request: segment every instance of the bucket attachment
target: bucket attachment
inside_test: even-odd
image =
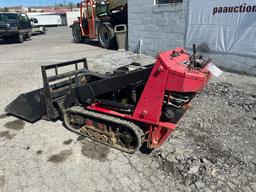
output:
[[[57,104],[65,100],[66,97],[72,93],[72,91],[75,87],[75,77],[81,75],[79,74],[88,72],[87,62],[85,58],[82,59],[62,63],[44,66],[41,66],[44,86],[42,89],[40,89],[20,95],[6,107],[5,111],[9,114],[13,115],[19,118],[23,119],[32,123],[40,119],[44,116],[47,116],[47,119],[57,119],[59,116],[59,108],[56,108]],[[68,67],[71,66],[72,70],[68,69],[67,68],[68,72],[64,72],[60,73],[59,68]],[[51,71],[55,73],[54,75],[50,76],[47,72]]]
[[[32,123],[40,119],[46,114],[44,98],[42,89],[39,89],[34,91],[23,94],[22,94],[19,96],[6,107],[5,111],[9,114],[13,115],[19,118],[23,119]]]

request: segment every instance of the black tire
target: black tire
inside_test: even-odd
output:
[[[19,34],[21,33],[17,34],[16,38],[16,42],[19,43],[23,43],[24,42],[24,38],[23,34]]]
[[[26,40],[30,40],[31,38],[31,34],[29,33],[27,34],[26,34],[25,38]]]
[[[112,28],[110,23],[101,23],[101,24],[98,30],[98,36],[99,42],[102,48],[107,48],[105,49],[113,48],[115,45],[115,34],[113,28]]]
[[[74,42],[76,43],[80,43],[84,42],[84,37],[83,39],[82,35],[79,23],[75,23],[74,25],[73,23],[72,29],[72,33]]]
[[[46,29],[44,27],[43,29],[44,30],[40,33],[44,35],[46,34]]]

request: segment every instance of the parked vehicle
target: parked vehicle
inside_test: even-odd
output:
[[[31,36],[32,28],[31,21],[37,22],[33,19],[29,19],[26,13],[1,13],[0,11],[0,38],[2,38],[5,40],[14,40],[17,42],[21,43],[25,40],[30,38]]]
[[[32,23],[31,21],[32,27],[32,35],[42,34],[46,34],[46,27],[44,26],[38,25],[38,20],[35,18],[34,17]]]
[[[46,28],[43,26],[32,26],[32,35],[41,34],[46,34]]]

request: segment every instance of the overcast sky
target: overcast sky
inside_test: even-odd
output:
[[[66,3],[71,2],[78,3],[81,1],[79,0],[0,0],[0,7],[13,6],[20,6],[18,5],[26,6],[37,5],[35,6],[50,5],[54,5],[56,3],[64,3],[64,2]]]

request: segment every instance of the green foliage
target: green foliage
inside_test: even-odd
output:
[[[10,10],[6,7],[2,8],[0,8],[0,12],[8,12]]]
[[[76,4],[72,2],[71,1],[67,3],[68,2],[64,0],[62,3],[55,4],[55,7],[61,7],[68,8],[72,9],[72,8],[76,7]]]

